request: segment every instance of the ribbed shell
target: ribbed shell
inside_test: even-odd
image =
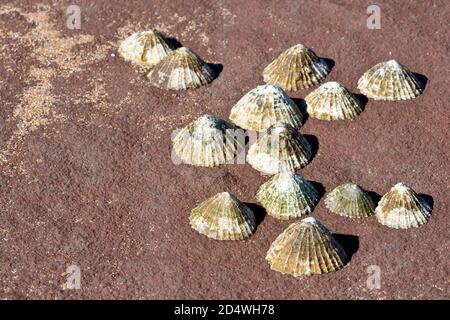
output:
[[[328,194],[325,200],[325,204],[329,210],[338,215],[353,218],[362,218],[370,216],[374,214],[375,206],[371,198],[361,187],[356,184],[351,183],[347,183],[337,187]]]
[[[277,86],[271,85],[261,85],[245,94],[232,108],[230,116],[230,120],[240,127],[248,130],[259,131],[264,131],[272,125],[278,122],[285,122],[296,128],[302,125],[303,118],[298,107],[294,102],[282,89]]]
[[[244,131],[235,127],[227,122],[211,115],[205,115],[192,122],[180,131],[173,139],[173,147],[176,154],[184,163],[190,164],[195,166],[212,167],[224,164],[233,159],[243,149],[245,142],[245,138]]]
[[[406,229],[414,227],[418,227],[427,222],[431,214],[431,209],[427,203],[423,199],[419,198],[413,189],[403,183],[397,183],[391,190],[382,197],[375,211],[377,220],[382,224],[392,228],[401,229]]]
[[[294,172],[282,172],[274,176],[260,187],[257,193],[257,199],[266,210],[269,215],[279,219],[285,220],[302,216],[311,212],[316,204],[319,200],[319,195],[314,186],[300,175]]]
[[[152,69],[149,72],[147,76],[151,84],[161,89],[176,90],[183,90],[197,88],[211,82],[215,76],[213,71],[209,65],[202,60],[199,56],[189,49],[184,47],[182,47],[175,50]]]
[[[274,174],[284,171],[294,171],[307,165],[311,157],[311,148],[307,140],[301,134],[288,124],[282,123],[278,123],[268,128],[265,134],[249,148],[247,156],[247,162],[255,169],[263,173],[270,174]]]
[[[124,40],[119,47],[119,53],[125,60],[146,68],[150,68],[156,65],[173,51],[172,47],[165,37],[160,31],[154,29],[152,30],[136,32]]]
[[[339,120],[352,119],[358,116],[363,110],[362,106],[358,99],[343,86],[336,82],[327,82],[306,96],[305,101],[307,107],[307,111],[310,116],[322,120]]]
[[[255,217],[253,212],[233,195],[227,192],[222,192],[208,199],[193,209],[190,218],[190,223],[193,229],[210,238],[218,240],[242,240],[248,238],[256,229]]]
[[[384,100],[393,101],[413,99],[422,93],[423,89],[421,84],[412,73],[412,72],[395,60],[390,60],[390,61],[379,63],[367,71],[358,81],[358,89],[365,95],[376,100]]]
[[[321,274],[339,270],[346,264],[347,258],[344,250],[340,244],[336,241],[328,230],[317,220],[311,217],[309,217],[292,224],[282,233],[276,239],[272,244],[266,255],[266,259],[269,263],[272,270],[291,275],[295,277],[302,276],[309,276],[315,274]]]
[[[290,91],[296,91],[309,88],[318,84],[327,76],[330,71],[329,67],[323,59],[317,57],[314,51],[302,44],[298,44],[288,49],[284,52],[264,69],[263,76],[266,83],[272,84],[280,86],[283,90]]]

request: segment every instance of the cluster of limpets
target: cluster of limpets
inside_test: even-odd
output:
[[[251,166],[262,173],[274,176],[259,187],[256,198],[270,216],[285,220],[301,217],[312,212],[321,198],[313,184],[294,171],[307,165],[311,161],[312,151],[307,139],[297,130],[305,122],[299,108],[284,90],[293,91],[310,88],[324,81],[331,69],[325,60],[318,57],[314,51],[301,43],[288,49],[265,68],[263,74],[265,85],[258,86],[247,93],[232,107],[229,118],[232,123],[210,115],[203,115],[183,128],[173,139],[173,147],[176,154],[184,163],[196,166],[215,167],[233,160],[245,147],[245,142],[236,132],[246,130],[264,133],[261,137],[250,146],[246,159]],[[210,66],[191,50],[183,47],[174,50],[162,33],[156,30],[135,33],[121,43],[119,51],[123,58],[148,70],[148,78],[151,84],[162,89],[179,90],[197,88],[211,82],[215,76]],[[273,270],[294,276],[328,273],[343,268],[348,260],[346,253],[327,228],[312,216],[292,224],[276,238],[267,252],[266,259]],[[403,183],[395,184],[376,205],[366,190],[354,183],[347,183],[337,187],[326,195],[325,204],[330,211],[341,216],[358,219],[374,215],[380,223],[392,228],[406,229],[419,226],[427,222],[431,214],[431,208],[413,189]],[[216,240],[242,240],[251,236],[256,230],[255,216],[251,209],[230,193],[222,192],[204,201],[191,211],[190,224],[199,233]],[[424,91],[422,85],[407,68],[394,60],[375,65],[358,80],[358,90],[371,99],[395,101],[415,98]],[[356,96],[338,82],[326,82],[305,97],[304,106],[310,117],[328,121],[354,119],[363,111],[363,106]]]
[[[152,85],[161,89],[178,90],[194,89],[209,83],[215,78],[215,74],[211,67],[205,62],[194,52],[190,49],[185,47],[174,49],[174,47],[159,30],[149,30],[134,33],[123,41],[120,45],[119,50],[120,55],[126,60],[145,69],[148,69],[147,77]]]

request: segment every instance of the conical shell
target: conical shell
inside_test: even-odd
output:
[[[413,99],[422,93],[423,89],[422,86],[412,72],[395,60],[388,60],[390,61],[380,63],[368,70],[358,81],[358,89],[365,95],[376,100],[384,100],[393,101]]]
[[[375,210],[377,220],[382,224],[392,228],[401,229],[406,229],[419,226],[427,222],[431,214],[431,209],[427,203],[415,193],[416,192],[404,183],[397,183],[391,190],[382,197]]]
[[[309,276],[315,274],[321,274],[339,270],[346,264],[347,258],[344,250],[340,244],[336,241],[328,230],[317,220],[311,217],[309,217],[292,224],[282,233],[276,239],[272,244],[266,255],[266,259],[269,263],[272,270],[291,275],[295,277],[302,276]]]
[[[210,238],[218,240],[242,240],[248,238],[256,229],[256,225],[254,213],[244,204],[233,195],[227,192],[222,192],[206,200],[192,210],[190,218],[190,223],[193,229]]]
[[[314,51],[302,44],[298,44],[288,49],[284,52],[264,69],[263,76],[266,83],[274,84],[280,86],[283,90],[290,91],[297,91],[302,89],[306,89],[318,84],[327,76],[330,71],[329,67],[325,61],[317,56]]]
[[[314,186],[300,175],[294,172],[284,172],[284,171],[274,176],[260,187],[257,193],[257,199],[266,210],[268,214],[276,218],[285,220],[302,216],[311,212],[316,204],[319,200],[319,195]]]
[[[363,110],[362,106],[358,99],[343,86],[337,82],[327,82],[306,96],[305,101],[307,107],[307,111],[310,116],[322,120],[339,120],[352,119],[358,116]]]
[[[274,174],[284,171],[294,171],[307,165],[311,157],[311,148],[307,140],[301,134],[288,124],[283,123],[279,123],[269,127],[263,136],[250,147],[247,156],[247,162],[255,169],[263,173],[270,174]]]
[[[205,115],[192,122],[180,131],[173,139],[173,147],[176,154],[184,163],[190,164],[195,166],[212,167],[224,164],[231,160],[243,149],[245,142],[245,134],[243,130],[237,128],[231,124],[212,115]]]
[[[214,72],[210,66],[202,60],[199,56],[189,49],[184,47],[182,47],[175,50],[152,69],[150,71],[147,76],[151,84],[161,89],[176,90],[183,90],[197,88],[211,82],[215,77]]]
[[[325,204],[329,210],[338,215],[353,218],[362,218],[370,216],[374,214],[375,205],[369,195],[359,186],[353,183],[347,183],[337,187],[328,194],[325,200]]]
[[[173,51],[172,47],[165,37],[160,31],[153,29],[134,33],[122,42],[119,47],[119,53],[125,60],[146,68],[150,68],[156,65]]]
[[[272,125],[278,122],[285,122],[296,128],[302,125],[303,118],[298,107],[294,102],[282,89],[277,86],[271,85],[261,85],[245,94],[232,108],[230,116],[230,120],[240,127],[248,130],[259,131],[264,131]]]

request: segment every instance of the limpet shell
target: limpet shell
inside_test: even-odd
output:
[[[316,274],[322,274],[336,271],[344,267],[347,261],[347,257],[345,252],[341,245],[337,242],[328,230],[319,221],[312,217],[309,217],[292,224],[282,233],[275,239],[267,253],[266,257],[271,269],[278,272],[296,277],[301,276],[308,276]]]
[[[359,100],[338,82],[327,82],[306,96],[305,102],[309,116],[322,120],[341,120],[352,119],[358,116],[363,110],[363,108]]]
[[[203,115],[183,128],[173,139],[173,147],[176,155],[185,163],[190,164],[195,166],[210,167],[218,166],[224,164],[233,159],[244,148],[245,140],[245,134],[242,129],[238,129],[233,125],[223,120],[211,115]]]
[[[150,70],[147,76],[152,85],[162,89],[173,90],[182,90],[198,88],[211,82],[215,77],[214,70],[195,53],[187,47],[182,47],[175,50],[169,55],[160,61],[154,68]]]
[[[346,183],[335,188],[325,197],[325,204],[328,209],[334,213],[343,216],[353,218],[362,218],[370,216],[374,214],[375,206],[369,195],[359,185],[352,183]]]
[[[173,51],[171,44],[167,41],[163,33],[155,29],[153,29],[134,33],[124,40],[119,47],[119,54],[127,61],[145,68],[150,68],[156,65]]]
[[[250,147],[247,156],[247,162],[255,169],[266,174],[275,174],[284,170],[289,171],[294,171],[305,166],[309,163],[312,154],[310,145],[304,137],[290,125],[285,123],[278,123],[268,128],[264,135]]]
[[[278,86],[268,84],[264,85],[258,86],[247,93],[233,106],[229,119],[238,126],[247,130],[260,131],[264,131],[272,125],[278,122],[285,122],[296,128],[302,125],[303,118],[298,107],[292,99]]]
[[[296,91],[309,88],[318,84],[327,76],[330,71],[330,68],[325,61],[317,56],[314,51],[302,44],[298,44],[285,51],[264,69],[263,76],[266,83],[277,85],[287,91]]]
[[[254,213],[244,204],[233,195],[227,192],[222,192],[206,200],[193,209],[190,218],[190,223],[193,229],[200,233],[210,238],[218,240],[242,240],[248,238],[256,229],[256,225]]]
[[[413,189],[404,183],[397,183],[391,190],[382,197],[375,210],[377,220],[382,224],[392,228],[403,229],[418,227],[427,222],[431,215],[431,209],[424,199],[420,198]]]
[[[319,200],[319,195],[314,186],[300,175],[294,172],[289,172],[283,171],[274,176],[267,182],[260,186],[256,196],[258,200],[265,209],[269,215],[279,219],[285,220],[302,216],[311,212],[316,204]]]
[[[365,95],[376,100],[384,100],[393,101],[413,99],[423,92],[423,88],[421,84],[410,70],[395,60],[388,60],[390,61],[380,63],[374,66],[364,73],[358,82],[358,89]]]

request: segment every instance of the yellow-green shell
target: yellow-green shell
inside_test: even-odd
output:
[[[431,208],[422,198],[418,196],[412,188],[403,183],[397,183],[391,190],[382,197],[375,210],[377,220],[382,224],[392,228],[401,229],[406,229],[421,226],[427,222],[431,215]]]
[[[423,92],[423,88],[421,84],[412,72],[403,65],[394,60],[388,60],[390,61],[380,63],[369,69],[358,81],[358,88],[361,92],[363,94],[370,98],[377,100],[397,101],[402,100],[407,100],[415,98]]]
[[[342,85],[336,82],[327,82],[306,96],[305,101],[308,114],[310,117],[322,120],[343,120],[356,118],[363,110],[362,105],[356,97],[352,94]]]
[[[171,45],[160,31],[154,29],[152,30],[142,31],[134,33],[123,41],[122,42],[119,47],[119,54],[127,61],[145,68],[150,68],[154,66],[171,53],[173,49]]]
[[[288,49],[284,52],[265,68],[263,73],[264,81],[267,83],[276,85],[287,91],[296,91],[309,88],[318,84],[327,76],[330,71],[329,67],[325,61],[317,56],[314,51],[302,44],[298,44]]]
[[[193,229],[200,233],[210,238],[217,240],[242,240],[248,238],[256,229],[256,225],[254,213],[244,204],[233,195],[227,192],[222,192],[206,200],[193,209],[190,218],[190,223]]]
[[[300,175],[294,172],[281,172],[273,177],[259,188],[256,197],[261,204],[266,210],[268,214],[276,218],[284,220],[298,217],[312,212],[315,205],[319,200],[319,195],[314,186]]]
[[[309,163],[311,156],[311,148],[307,140],[301,134],[288,124],[284,123],[280,123],[270,126],[263,136],[249,148],[247,156],[247,162],[255,169],[266,174],[275,174],[284,171],[294,171],[305,166]]]
[[[172,53],[163,59],[153,68],[148,72],[147,77],[152,85],[162,89],[171,90],[184,90],[198,88],[211,82],[215,77],[214,70],[195,53],[191,50],[185,47],[181,47],[172,52]]]
[[[173,139],[173,149],[177,157],[184,163],[196,166],[207,167],[215,167],[226,163],[234,159],[237,154],[243,150],[245,142],[245,138],[244,131],[223,120],[211,115],[204,115],[189,124],[179,132]]]
[[[282,233],[275,239],[267,253],[266,258],[272,270],[295,277],[302,276],[308,276],[316,274],[323,274],[339,270],[345,266],[347,259],[345,252],[341,245],[336,241],[328,230],[317,220],[311,217],[309,217],[292,224]]]
[[[285,122],[296,128],[302,126],[303,117],[298,107],[294,102],[282,89],[277,86],[271,85],[262,85],[253,89],[244,95],[233,107],[230,114],[230,120],[238,126],[248,130],[259,131],[264,131],[270,126],[279,122]]]
[[[343,216],[353,218],[364,218],[374,214],[375,206],[369,195],[358,185],[352,183],[348,183],[339,186],[332,190],[325,198],[325,203],[328,209],[334,213]]]

